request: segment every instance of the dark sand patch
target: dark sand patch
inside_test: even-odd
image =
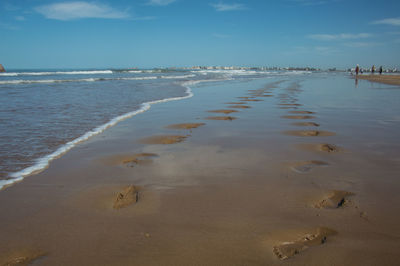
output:
[[[254,96],[246,97],[248,96],[244,97],[236,97],[239,99],[251,99],[256,98]]]
[[[313,114],[316,112],[308,111],[299,111],[295,110],[297,111],[289,111],[289,113],[294,114]]]
[[[299,126],[313,126],[317,127],[321,126],[317,123],[313,122],[295,122],[297,123],[292,123],[292,125]]]
[[[298,109],[298,107],[294,106],[280,106],[277,108],[282,109]]]
[[[319,227],[304,235],[304,236],[299,239],[294,241],[286,241],[279,245],[273,247],[273,252],[278,258],[282,260],[287,259],[311,247],[321,245],[327,242],[327,238],[338,233],[334,230],[329,228],[323,227]]]
[[[275,95],[269,94],[265,94],[263,95],[259,96],[261,97],[272,97]]]
[[[35,261],[40,259],[47,255],[47,253],[41,251],[27,250],[19,250],[21,251],[16,251],[9,254],[0,256],[0,265],[4,266],[25,265],[30,265],[34,263]]]
[[[197,128],[201,126],[205,125],[205,123],[183,123],[179,124],[175,124],[167,126],[166,128],[175,129],[190,129]]]
[[[232,108],[245,109],[252,108],[250,106],[244,105],[232,105],[227,107]]]
[[[310,171],[314,168],[318,166],[325,166],[329,165],[328,163],[321,161],[315,160],[311,160],[309,161],[305,161],[294,163],[290,168],[294,171],[300,173],[306,173]]]
[[[231,121],[237,119],[236,117],[226,116],[213,116],[211,117],[207,117],[204,119],[211,120],[227,120]]]
[[[295,131],[285,131],[284,133],[288,135],[295,136],[313,137],[320,136],[331,136],[335,135],[335,133],[327,131],[311,130],[299,130]]]
[[[139,201],[139,191],[137,187],[133,185],[129,185],[120,192],[118,193],[113,206],[114,209],[118,209],[126,207]]]
[[[285,115],[287,116],[282,116],[282,118],[289,119],[311,119],[315,118],[315,116],[303,115]]]
[[[355,194],[353,193],[345,191],[335,190],[329,193],[326,198],[322,199],[321,201],[314,205],[317,208],[339,208],[345,206],[350,201],[346,198]]]
[[[154,136],[142,139],[140,142],[146,144],[171,144],[178,143],[184,141],[187,137],[188,136],[174,135],[161,135],[159,136]]]
[[[217,113],[221,113],[228,114],[235,112],[239,112],[236,110],[230,110],[223,109],[219,110],[212,110],[207,112]]]

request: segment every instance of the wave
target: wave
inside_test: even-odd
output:
[[[10,80],[0,81],[0,85],[11,84],[24,84],[45,83],[54,83],[75,82],[93,82],[100,81],[121,80],[144,80],[165,79],[182,79],[195,77],[197,75],[182,75],[180,76],[157,76],[135,77],[131,77],[109,78],[97,78],[75,79],[57,79],[35,80]]]
[[[0,76],[33,76],[52,75],[86,75],[105,74],[111,74],[114,72],[111,70],[89,70],[87,71],[60,71],[40,72],[10,72],[0,73]]]
[[[10,174],[10,179],[0,180],[0,190],[17,182],[21,181],[27,176],[41,172],[49,166],[50,162],[66,153],[74,147],[80,143],[85,141],[92,137],[101,133],[107,129],[126,119],[127,119],[144,112],[150,109],[152,104],[162,103],[190,98],[194,95],[191,89],[188,85],[193,85],[198,83],[202,81],[195,81],[191,83],[187,82],[182,84],[182,86],[186,87],[185,96],[177,97],[166,98],[164,99],[146,102],[141,104],[139,109],[116,117],[112,119],[108,122],[91,130],[87,132],[81,136],[65,144],[59,148],[54,152],[50,154],[38,159],[35,164],[20,171]]]

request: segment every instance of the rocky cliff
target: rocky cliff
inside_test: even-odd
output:
[[[2,72],[6,72],[2,64],[0,64],[0,74]]]

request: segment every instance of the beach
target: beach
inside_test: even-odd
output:
[[[400,231],[400,179],[400,145],[397,140],[400,129],[400,86],[361,81],[356,84],[349,75],[342,73],[290,73],[275,75],[238,77],[189,83],[190,92],[181,91],[170,101],[152,100],[158,102],[138,115],[128,117],[77,144],[67,152],[52,160],[46,169],[0,191],[0,265],[15,265],[33,263],[39,265],[399,265]]]
[[[377,82],[385,84],[396,85],[400,85],[400,75],[381,75],[375,74],[377,75],[358,75],[357,78],[360,79],[367,80],[373,82]]]

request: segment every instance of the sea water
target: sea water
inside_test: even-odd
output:
[[[4,186],[20,180],[27,176],[45,169],[52,160],[60,156],[78,144],[101,132],[123,120],[147,111],[154,103],[184,99],[193,96],[190,86],[200,82],[209,81],[225,81],[235,79],[244,79],[283,75],[302,75],[311,73],[302,71],[273,72],[248,70],[155,70],[109,70],[23,70],[0,73],[0,189]]]

